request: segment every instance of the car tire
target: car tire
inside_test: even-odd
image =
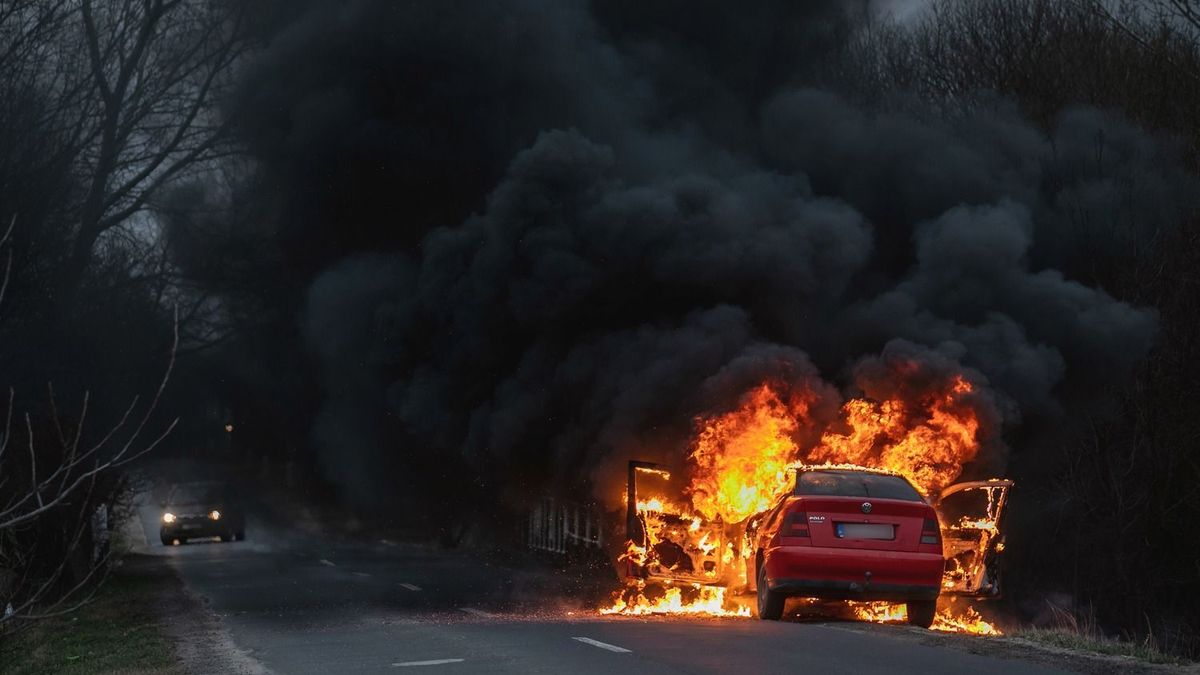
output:
[[[226,543],[233,541],[235,535],[231,534],[223,534],[219,536],[220,541]]]
[[[760,565],[756,581],[758,619],[776,621],[782,618],[785,596],[779,592],[770,590],[767,578],[765,565]]]
[[[932,624],[934,620],[936,612],[936,600],[911,600],[906,603],[906,611],[908,624],[924,628],[929,628]]]
[[[161,542],[164,546],[172,546],[174,543],[174,538],[164,534],[160,534],[160,538]]]
[[[235,533],[235,541],[245,541],[245,534],[244,530],[240,530]]]

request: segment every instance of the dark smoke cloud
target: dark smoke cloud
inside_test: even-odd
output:
[[[866,355],[854,364],[849,379],[853,394],[874,401],[900,400],[908,402],[919,401],[931,395],[944,396],[953,389],[959,377],[973,387],[967,394],[955,394],[948,409],[960,419],[975,419],[979,424],[977,439],[980,449],[968,471],[980,475],[996,475],[1003,471],[1007,453],[1001,434],[1006,417],[1010,419],[1015,415],[1010,402],[990,388],[987,376],[976,370],[963,367],[964,350],[955,343],[944,342],[934,348],[902,339],[893,339],[886,344],[878,355]],[[928,420],[916,419],[905,425],[911,429]]]
[[[621,55],[598,39],[584,3],[547,0],[518,0],[502,3],[452,2],[389,2],[360,0],[340,3],[283,3],[281,13],[294,19],[277,28],[260,57],[246,71],[237,105],[242,114],[239,129],[258,159],[263,193],[282,195],[277,208],[281,239],[296,259],[317,267],[332,254],[415,244],[431,227],[456,223],[481,204],[517,151],[529,145],[542,129],[575,125],[614,141],[625,132],[649,92],[635,79],[624,78]]]
[[[626,457],[635,454],[680,461],[697,415],[729,406],[751,385],[769,378],[818,390],[832,411],[840,397],[828,381],[856,387],[854,374],[900,351],[935,370],[968,369],[988,384],[997,428],[1028,410],[1051,411],[1071,404],[1064,382],[1118,382],[1154,343],[1154,312],[1111,296],[1077,253],[1084,244],[1118,258],[1151,244],[1197,194],[1168,143],[1147,136],[1116,116],[1089,109],[1069,109],[1048,132],[1026,122],[1007,104],[949,119],[930,113],[869,110],[805,85],[825,51],[855,25],[849,3],[769,3],[773,11],[735,12],[725,3],[692,3],[671,12],[640,3],[529,2],[494,4],[356,2],[337,7],[316,3],[279,31],[247,78],[245,102],[263,184],[281,198],[275,212],[284,248],[320,277],[309,291],[304,337],[325,368],[326,407],[315,427],[318,448],[343,484],[370,483],[379,459],[435,454],[466,463],[476,481],[509,498],[591,477],[603,485]],[[388,259],[355,255],[372,249],[398,252]]]
[[[1014,202],[1002,201],[996,205],[954,208],[918,227],[916,235],[916,263],[908,277],[882,295],[850,307],[844,317],[846,338],[861,340],[873,335],[876,341],[898,336],[928,344],[952,342],[962,345],[962,360],[987,372],[996,385],[1026,406],[1054,406],[1054,388],[1066,373],[1068,360],[1074,369],[1073,378],[1092,385],[1110,381],[1113,374],[1126,372],[1145,355],[1156,332],[1156,312],[1118,302],[1102,291],[1066,279],[1056,270],[1031,271],[1027,259],[1033,228],[1028,210]]]
[[[1096,267],[1144,253],[1149,243],[1179,222],[1195,203],[1196,178],[1184,168],[1178,145],[1143,132],[1119,116],[1086,107],[1066,108],[1049,134],[1025,121],[1012,105],[1004,101],[966,115],[946,116],[932,113],[888,112],[861,109],[830,92],[801,89],[781,93],[768,102],[762,112],[761,140],[772,166],[782,171],[804,173],[818,193],[836,195],[850,202],[875,224],[884,264],[891,273],[906,269],[911,260],[911,241],[915,224],[936,218],[955,206],[1014,202],[1028,208],[1037,224],[1030,232],[1029,258],[1036,268],[1054,267],[1078,277],[1093,274]]]
[[[1055,408],[1055,390],[1071,365],[1071,378],[1078,386],[1095,386],[1127,371],[1145,355],[1155,335],[1155,312],[1116,301],[1101,289],[1064,277],[1063,268],[1085,276],[1098,259],[1138,255],[1194,205],[1196,184],[1167,144],[1158,143],[1116,116],[1085,108],[1067,109],[1049,135],[1024,122],[1009,105],[951,120],[861,110],[826,92],[803,90],[780,95],[764,111],[763,131],[775,165],[807,175],[817,190],[840,195],[871,219],[879,242],[875,280],[867,279],[868,296],[849,303],[829,334],[836,338],[835,355],[848,344],[858,351],[872,351],[894,336],[929,344],[954,343],[961,347],[964,361],[985,371],[998,387],[1027,407]]]
[[[321,377],[325,390],[325,402],[311,426],[312,441],[327,475],[338,485],[356,485],[360,491],[356,497],[367,503],[378,502],[384,489],[395,489],[395,477],[389,486],[382,482],[361,480],[380,468],[379,448],[385,443],[382,423],[387,413],[383,398],[387,383],[380,370],[382,360],[372,340],[378,307],[406,285],[411,274],[404,262],[392,257],[375,255],[358,257],[335,266],[316,279],[309,292],[303,332],[307,349],[323,367]]]

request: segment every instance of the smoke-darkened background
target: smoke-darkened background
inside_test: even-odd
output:
[[[529,498],[546,493],[607,495],[625,459],[635,456],[682,463],[698,415],[729,409],[749,387],[770,378],[825,392],[828,401],[862,393],[856,374],[896,359],[968,373],[985,393],[992,416],[985,452],[966,477],[1002,472],[1018,481],[1010,528],[1012,604],[1034,614],[1045,592],[1069,593],[1124,630],[1143,630],[1148,611],[1161,629],[1183,635],[1196,610],[1177,600],[1198,590],[1194,564],[1173,551],[1200,520],[1195,449],[1196,261],[1198,44],[1187,23],[1149,11],[1107,15],[1088,2],[764,2],[757,3],[524,0],[499,2],[257,2],[246,16],[251,46],[234,61],[218,113],[237,152],[215,155],[202,172],[173,181],[153,204],[173,275],[205,300],[206,330],[182,390],[197,400],[218,401],[238,430],[233,442],[251,456],[298,462],[341,500],[360,510],[432,530],[462,530],[518,512]],[[1121,548],[1121,554],[1088,557],[1099,546]]]

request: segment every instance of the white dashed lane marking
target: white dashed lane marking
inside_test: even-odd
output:
[[[477,616],[484,617],[493,617],[497,615],[473,608],[464,607],[460,607],[459,610],[463,612]]]
[[[851,628],[844,627],[825,624],[815,624],[821,628],[855,634],[857,635],[861,635],[864,633],[862,631]]]
[[[405,582],[403,583],[399,583],[398,585],[411,591],[420,591],[422,590],[419,586],[409,583]]]
[[[336,564],[326,559],[320,559],[319,562],[320,564],[332,567],[336,566]]]
[[[585,637],[573,637],[572,639],[586,644],[617,653],[631,653],[631,650]]]
[[[418,661],[401,662],[393,663],[392,667],[436,666],[434,665],[442,665],[454,663],[459,663],[465,660],[461,658],[453,658],[451,659],[442,659]]]

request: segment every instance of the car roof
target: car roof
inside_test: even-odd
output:
[[[797,465],[793,468],[799,473],[836,473],[859,474],[890,476],[905,478],[903,475],[897,472],[885,469],[847,464],[830,464],[826,465]]]

